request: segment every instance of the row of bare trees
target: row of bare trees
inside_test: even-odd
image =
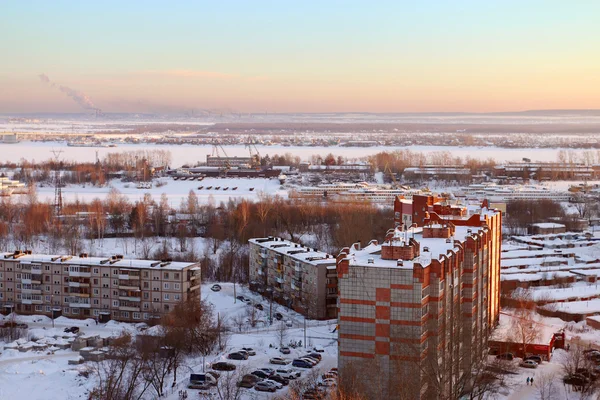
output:
[[[133,337],[126,333],[114,340],[104,360],[95,363],[91,371],[97,379],[97,383],[89,394],[89,400],[136,400],[149,397],[158,398],[165,396],[169,387],[175,387],[188,358],[200,355],[204,356],[209,354],[216,348],[222,350],[226,344],[227,332],[218,320],[215,320],[211,305],[197,299],[190,299],[176,306],[172,312],[163,318],[160,325],[154,327],[152,333]]]

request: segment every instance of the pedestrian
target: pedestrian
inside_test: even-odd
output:
[[[528,378],[527,376],[527,386],[529,386],[530,380],[529,376]]]
[[[533,386],[534,380],[533,376],[532,378],[531,376],[530,381],[531,386]]]

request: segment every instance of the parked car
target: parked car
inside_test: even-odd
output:
[[[264,368],[260,368],[260,370],[264,371],[266,373],[270,376],[274,374],[275,374],[275,370],[271,368],[265,367]]]
[[[537,355],[532,355],[527,357],[526,356],[525,360],[531,360],[537,363],[537,364],[541,364],[542,362],[543,361],[541,356]]]
[[[254,356],[256,355],[256,351],[253,348],[243,347],[241,350],[245,351],[249,356]]]
[[[325,351],[323,347],[321,346],[316,346],[312,349],[316,352],[319,353],[323,353]]]
[[[217,381],[213,376],[209,374],[199,373],[198,374],[192,373],[190,376],[190,380],[187,388],[195,389],[204,390],[210,389],[210,387],[216,385]]]
[[[277,388],[274,383],[275,382],[264,381],[260,381],[255,384],[254,389],[258,391],[276,392]]]
[[[211,290],[215,292],[221,291],[222,289],[223,288],[219,285],[217,284],[213,284],[215,285],[211,286]]]
[[[246,300],[244,296],[240,295],[236,296],[236,299],[241,301],[245,301]]]
[[[212,369],[219,371],[232,371],[236,369],[236,365],[226,362],[217,362],[212,364]]]
[[[273,383],[276,388],[276,389],[280,389],[284,386],[290,383],[286,380],[278,376],[274,375],[273,376],[266,380],[264,381],[267,382]],[[285,385],[281,382],[279,380],[288,382]],[[272,378],[277,377],[278,377],[277,380]]]
[[[306,360],[302,359],[296,359],[292,361],[292,366],[302,368],[313,368],[314,364]]]
[[[240,353],[248,358],[251,355],[245,350],[241,349],[234,352]]]
[[[64,329],[64,332],[67,333],[71,333],[75,334],[79,332],[80,330],[80,328],[75,326],[71,327],[68,327]]]
[[[301,397],[304,399],[311,399],[309,400],[318,399],[322,399],[326,393],[326,390],[317,386],[305,390]]]
[[[521,367],[528,368],[537,368],[539,364],[532,360],[524,360],[519,364]]]
[[[338,386],[337,385],[337,380],[333,378],[326,378],[328,379],[323,379],[323,381],[318,384],[321,386],[327,387],[329,388]]]
[[[287,320],[286,322],[285,320],[285,325],[288,327],[292,327],[293,325],[291,320]]]
[[[272,364],[285,365],[289,364],[291,361],[291,360],[280,357],[274,357],[270,359],[270,363]]]
[[[206,374],[211,375],[217,382],[220,377],[220,373],[219,373],[216,371],[207,371]]]
[[[289,380],[297,379],[301,376],[301,372],[290,368],[278,368],[280,369],[276,369],[276,373],[281,376]]]
[[[290,354],[291,352],[290,348],[288,347],[281,347],[279,351],[283,354]]]
[[[281,313],[277,312],[274,314],[274,318],[278,320],[282,320],[283,319],[283,315]]]
[[[263,379],[256,376],[257,375],[248,374],[243,376],[241,380],[238,384],[239,387],[250,388],[254,387],[256,383],[260,382]]]
[[[577,368],[574,373],[584,376],[589,380],[594,381],[598,378],[599,375],[597,371],[588,369],[586,368]]]
[[[305,356],[313,358],[319,361],[323,360],[322,359],[322,355],[318,353],[313,352],[311,353],[307,353]]]
[[[317,365],[319,362],[320,361],[316,359],[308,356],[305,356],[300,358],[308,361],[312,363],[314,364],[312,365]]]
[[[248,359],[248,355],[244,353],[240,352],[233,352],[235,353],[230,353],[227,357],[228,359],[235,360],[246,360]]]
[[[501,353],[503,354],[499,354],[495,357],[498,359],[504,360],[508,360],[512,361],[514,359],[514,355],[511,353]]]
[[[262,311],[263,309],[264,311],[264,308],[262,304],[258,303],[254,305],[257,309]]]
[[[251,373],[252,374],[262,379],[266,379],[269,378],[270,374],[269,374],[264,371],[260,370],[256,370]]]
[[[249,298],[244,298],[242,301],[249,305],[253,304],[252,303],[252,300]]]

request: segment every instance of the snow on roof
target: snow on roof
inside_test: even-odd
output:
[[[558,262],[568,264],[568,259],[563,257],[559,257],[553,256],[555,257],[526,258],[506,259],[501,259],[501,267],[505,268],[517,266],[540,265],[547,263],[554,262]]]
[[[381,258],[381,247],[391,245],[387,242],[380,245],[371,244],[363,249],[358,250],[353,247],[347,257],[350,261],[350,265],[356,266],[367,267],[401,268],[412,269],[416,262],[424,267],[430,265],[432,259],[439,259],[441,255],[446,255],[448,251],[458,251],[458,248],[454,245],[454,240],[464,241],[469,234],[476,234],[482,227],[460,226],[456,226],[455,235],[448,241],[444,238],[428,238],[424,239],[422,233],[422,228],[411,229],[407,233],[396,230],[394,233],[395,237],[400,238],[405,235],[409,238],[413,237],[420,245],[421,255],[412,260],[404,260],[401,266],[398,265],[397,260],[386,260]],[[427,246],[428,252],[424,251]]]
[[[251,243],[305,263],[316,265],[325,265],[336,264],[336,258],[329,254],[291,241],[276,237],[269,237],[267,238],[257,238],[249,239],[249,243]]]
[[[123,268],[146,269],[151,268],[159,270],[180,270],[197,265],[197,263],[181,262],[162,262],[158,260],[120,259],[112,259],[109,257],[86,257],[58,255],[32,254],[19,256],[16,260],[20,263],[25,264],[39,263],[50,264],[88,266],[100,266],[118,268]],[[3,258],[0,254],[0,259],[6,258],[14,253],[3,253]]]
[[[539,250],[534,250],[520,249],[522,250],[503,251],[501,254],[501,258],[504,260],[506,259],[527,258],[562,255],[564,256],[571,255],[575,256],[573,250],[555,250],[551,249]],[[502,249],[504,250],[504,244]]]
[[[507,274],[501,273],[501,281],[519,281],[523,282],[543,280],[545,278],[544,273],[519,273]],[[560,278],[571,277],[572,275],[570,271],[557,271],[552,273],[552,277]]]
[[[551,303],[543,306],[543,308],[555,311],[571,314],[595,314],[600,313],[600,299],[594,299],[590,300],[576,301],[571,302],[557,303]]]
[[[581,285],[565,288],[543,287],[532,287],[528,289],[517,288],[513,293],[512,297],[519,297],[522,292],[526,290],[530,294],[533,301],[545,300],[556,301],[567,300],[569,299],[576,300],[589,297],[600,296],[600,286],[596,285],[589,285]]]
[[[545,229],[550,229],[565,228],[565,226],[564,224],[554,223],[534,223],[530,225],[532,226]]]

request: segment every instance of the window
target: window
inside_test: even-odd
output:
[[[169,290],[170,286],[169,283],[164,283],[164,290]]]
[[[178,273],[174,273],[174,279],[179,280],[180,278],[180,274]]]
[[[148,278],[149,276],[149,272],[148,271],[144,271],[144,275],[143,273],[144,278]]]
[[[144,303],[143,306],[143,307],[145,310],[149,309],[149,304],[148,303]]]
[[[170,299],[170,298],[169,294],[164,294],[164,300],[167,301]]]
[[[98,279],[93,279],[93,283],[94,285],[98,285],[98,281],[99,283]]]
[[[49,276],[45,276],[44,279],[45,282],[50,282],[50,277]]]
[[[174,296],[174,300],[178,301],[180,300],[180,296],[179,294],[175,294]]]
[[[174,289],[176,290],[180,290],[181,286],[179,283],[175,283],[174,285]]]
[[[67,266],[66,265],[63,269],[64,274],[65,273],[68,273],[69,271],[69,267]]]
[[[143,317],[145,320],[149,319],[149,314],[148,313],[144,313],[143,316]]]
[[[119,307],[119,301],[114,300],[112,304],[113,304],[113,307]]]
[[[51,296],[47,295],[45,297],[45,301],[47,302],[51,301]]]
[[[21,279],[21,274],[19,273],[16,274],[16,279]]]
[[[17,283],[16,286],[17,289],[21,289],[21,284],[19,283]]]
[[[123,311],[122,310],[121,315],[124,318],[129,318],[129,312]]]
[[[107,288],[110,286],[107,284],[103,284],[102,286],[103,288]]]
[[[146,299],[150,298],[149,297],[149,293],[145,292],[143,294],[143,298]]]
[[[50,291],[50,286],[46,285],[48,286],[45,286],[45,291]]]
[[[99,314],[99,310],[95,309],[93,311],[93,315],[96,316],[100,315]]]
[[[21,294],[17,294],[17,300],[20,300],[21,298]]]
[[[98,305],[99,304],[99,300],[98,299],[94,299],[93,302],[94,305]]]
[[[168,312],[170,309],[169,305],[167,304],[165,304],[164,307],[164,311]]]
[[[79,309],[77,308],[73,308],[72,313],[75,314],[79,314]]]
[[[113,296],[118,296],[118,291],[114,290],[113,292]]]
[[[51,306],[46,306],[46,312],[51,312]]]
[[[94,268],[93,271],[94,274],[99,274],[99,269],[98,268]]]
[[[148,282],[144,282],[143,288],[144,287],[146,289],[150,288],[149,287],[149,283]]]
[[[65,314],[69,314],[70,312],[70,308],[66,307],[62,309],[64,310],[63,311]]]
[[[118,275],[118,270],[117,269],[113,269],[113,275]]]
[[[109,276],[108,273],[103,273],[102,277],[103,276],[104,277],[108,277]]]
[[[166,272],[164,274],[164,279],[169,279],[169,274],[170,273]]]
[[[48,265],[45,266],[45,271],[50,271],[50,266]]]
[[[134,312],[133,315],[133,319],[141,319],[141,317],[140,313],[136,312]]]
[[[113,280],[113,285],[118,286],[119,282],[118,280]]]
[[[153,302],[159,302],[160,301],[159,298],[155,297],[154,299],[153,297]]]
[[[42,306],[40,305],[36,305],[35,307],[35,311],[41,312],[42,310]]]

